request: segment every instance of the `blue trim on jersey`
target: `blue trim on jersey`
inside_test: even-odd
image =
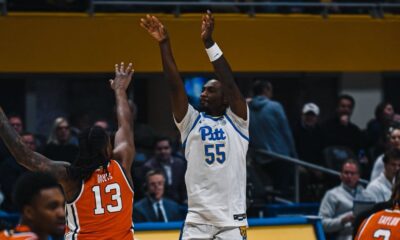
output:
[[[249,141],[249,137],[246,136],[241,132],[240,131],[234,124],[232,120],[231,120],[227,114],[225,114],[226,119],[228,120],[233,127],[239,134],[239,135],[245,139],[245,140]]]
[[[70,205],[71,207],[73,217],[75,228],[75,229],[72,235],[72,240],[75,240],[75,233],[76,235],[79,227],[80,226],[78,226],[75,214],[74,206],[72,205]]]
[[[194,122],[189,132],[188,131],[188,135],[187,135],[185,140],[184,141],[182,145],[183,148],[185,148],[187,140],[188,137],[191,132],[197,124],[201,117],[201,113],[200,113]]]
[[[210,120],[217,121],[223,119],[224,116],[212,117],[214,116],[208,115],[204,112],[199,113],[205,118],[212,119]]]
[[[179,240],[182,240],[183,232],[185,224],[185,220],[182,224],[182,226],[180,230],[180,233]]]

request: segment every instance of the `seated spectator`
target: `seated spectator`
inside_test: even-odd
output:
[[[351,116],[353,112],[355,105],[355,101],[353,97],[349,95],[341,95],[337,102],[336,114],[322,125],[324,136],[326,146],[337,146],[346,147],[352,150],[355,155],[359,155],[358,154],[361,148],[361,132],[358,126],[351,122]]]
[[[13,212],[17,210],[12,203],[12,193],[16,181],[21,175],[27,171],[27,169],[16,162],[13,157],[9,157],[3,161],[0,165],[0,185],[2,186],[2,190],[5,196],[4,202],[1,206],[1,210],[2,209],[6,211]],[[32,151],[36,151],[36,143],[35,139],[34,134],[27,132],[21,134],[21,138],[22,142],[26,144]]]
[[[184,203],[187,197],[186,195],[185,174],[187,165],[185,160],[181,159],[180,157],[176,157],[172,155],[172,144],[170,139],[166,137],[160,137],[155,141],[154,148],[154,157],[150,159],[144,164],[143,169],[144,174],[151,170],[158,170],[162,172],[166,179],[165,190],[165,196],[179,203]]]
[[[367,140],[367,144],[370,149],[373,159],[377,157],[385,151],[385,144],[387,137],[386,135],[389,129],[398,118],[398,115],[394,111],[392,104],[388,102],[379,103],[375,109],[375,118],[371,120],[367,123],[366,134]]]
[[[164,192],[165,180],[164,176],[162,172],[157,170],[147,172],[146,179],[146,197],[138,202],[134,205],[133,218],[133,222],[161,222],[180,221],[184,219],[184,217],[180,211],[178,204],[172,200],[164,197]]]
[[[0,232],[0,239],[4,240],[6,239],[15,240],[19,239],[42,240],[49,239],[50,235],[58,237],[63,235],[65,227],[64,196],[59,184],[55,178],[48,174],[37,172],[27,172],[17,181],[13,196],[14,202],[21,215],[20,221],[16,228],[11,230],[7,230]]]
[[[400,126],[396,125],[397,126],[390,127],[388,131],[387,138],[387,142],[386,147],[387,149],[394,148],[400,149]],[[384,164],[383,162],[384,154],[381,154],[376,160],[373,166],[373,167],[370,179],[372,181],[379,177],[379,176],[384,170]]]
[[[384,172],[381,173],[378,178],[369,183],[366,190],[367,190],[368,194],[372,196],[375,202],[382,202],[387,201],[390,199],[392,192],[392,182],[395,175],[400,169],[400,149],[391,149],[385,153],[383,158],[384,166]]]
[[[72,162],[76,159],[79,150],[77,144],[77,139],[71,136],[71,132],[70,128],[69,123],[66,118],[60,117],[55,120],[48,140],[48,144],[45,146],[43,154],[47,157],[56,160],[61,161]]]
[[[326,234],[330,234],[335,240],[352,240],[352,223],[354,219],[353,212],[353,201],[358,198],[362,198],[364,193],[362,186],[358,184],[360,176],[358,163],[353,160],[348,160],[343,164],[340,178],[342,183],[338,186],[326,192],[320,205],[319,214],[322,218],[322,222],[323,228]]]
[[[11,126],[15,129],[18,134],[20,134],[23,132],[24,126],[22,119],[19,115],[14,114],[10,114],[8,118],[9,121]],[[10,157],[12,157],[11,153],[8,150],[4,144],[2,140],[0,140],[0,162]]]

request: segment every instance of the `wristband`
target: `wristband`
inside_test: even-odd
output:
[[[212,62],[220,58],[223,54],[223,53],[217,44],[218,43],[214,43],[214,45],[207,49],[206,50],[208,56],[211,62]]]

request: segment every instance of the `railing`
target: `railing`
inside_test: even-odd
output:
[[[298,168],[298,166],[300,166],[311,169],[319,171],[330,175],[339,176],[341,175],[341,173],[337,171],[304,161],[294,158],[274,153],[261,149],[257,149],[253,152],[260,154],[265,157],[271,159],[271,158],[279,160],[283,160],[291,163],[295,165],[295,177],[294,181],[295,191],[295,200],[296,202],[300,202],[300,176]],[[359,182],[364,184],[368,184],[369,181],[364,179],[360,179]]]
[[[116,7],[139,7],[135,9],[140,11],[140,7],[172,7],[175,15],[178,16],[182,13],[182,8],[188,7],[192,8],[188,12],[196,11],[196,8],[199,9],[215,7],[231,7],[246,8],[245,12],[250,16],[254,16],[258,13],[262,12],[266,9],[274,9],[282,7],[295,8],[304,8],[313,9],[313,13],[320,14],[326,18],[332,11],[332,9],[353,10],[362,10],[371,14],[372,17],[380,18],[384,17],[384,13],[389,9],[395,9],[398,13],[400,10],[400,3],[386,3],[382,0],[374,3],[366,2],[358,2],[356,1],[351,3],[329,2],[317,2],[313,3],[303,2],[289,2],[279,1],[273,2],[269,1],[257,2],[240,2],[198,1],[143,1],[127,0],[123,1],[119,0],[88,0],[88,4],[82,4],[83,8],[82,11],[87,7],[87,12],[91,15],[95,15],[98,6]],[[2,8],[2,14],[6,15],[8,10],[7,7],[7,0],[0,0],[0,4]]]
[[[385,2],[367,3],[358,2],[350,3],[326,2],[307,3],[299,2],[228,2],[206,1],[208,2],[185,1],[172,1],[168,2],[164,1],[123,1],[101,0],[90,0],[89,14],[94,15],[96,6],[167,6],[176,8],[174,11],[176,16],[180,16],[182,7],[249,7],[248,14],[253,17],[256,13],[256,7],[298,7],[302,8],[306,7],[319,9],[321,14],[324,16],[328,15],[331,9],[339,8],[344,9],[369,9],[373,17],[384,17],[384,8],[391,8],[400,9],[400,3],[383,3]]]

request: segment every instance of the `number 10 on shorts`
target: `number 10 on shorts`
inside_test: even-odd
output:
[[[214,163],[216,161],[221,164],[223,164],[224,163],[226,159],[225,148],[225,144],[206,144],[205,146],[204,144],[205,156],[205,161],[210,165]]]

